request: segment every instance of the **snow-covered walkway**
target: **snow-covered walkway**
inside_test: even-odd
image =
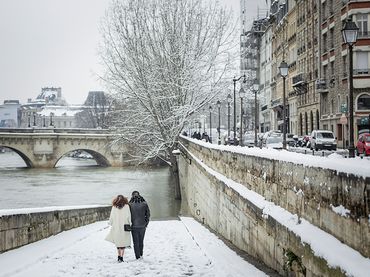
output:
[[[120,264],[116,262],[116,250],[112,244],[104,240],[109,228],[106,221],[99,222],[58,234],[54,236],[5,253],[0,255],[0,276],[49,276],[167,276],[171,277],[178,276],[228,276],[232,277],[243,276],[266,276],[265,274],[244,260],[226,246],[223,242],[192,218],[182,217],[181,220],[152,221],[148,227],[145,239],[144,260],[138,260],[134,258],[133,248],[126,250],[124,258],[125,262]]]

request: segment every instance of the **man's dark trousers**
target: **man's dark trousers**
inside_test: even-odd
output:
[[[143,248],[144,244],[143,243],[146,229],[145,227],[143,228],[133,228],[132,230],[132,234],[134,247],[135,255],[136,259],[139,259],[142,255],[143,257]]]

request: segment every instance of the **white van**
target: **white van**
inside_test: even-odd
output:
[[[335,136],[334,138],[334,134],[332,131],[324,130],[313,130],[311,134],[310,143],[310,148],[311,150],[315,149],[316,151],[324,149],[333,150],[335,151],[337,148],[337,144]]]

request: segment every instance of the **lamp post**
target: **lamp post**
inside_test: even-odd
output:
[[[221,143],[221,133],[220,135],[221,129],[220,130],[221,121],[221,116],[220,111],[221,107],[221,103],[218,99],[217,103],[218,111],[218,145],[222,144]]]
[[[282,61],[279,67],[280,75],[282,76],[283,80],[283,149],[286,149],[286,108],[286,91],[285,84],[286,78],[288,74],[288,66],[286,62],[284,61]]]
[[[51,111],[50,116],[50,126],[53,126],[53,123],[52,118],[53,114]]]
[[[353,46],[356,42],[359,29],[356,24],[357,23],[347,20],[344,25],[342,30],[341,30],[343,38],[344,43],[348,44],[349,52],[349,119],[350,117],[349,124],[349,158],[355,158],[354,137],[354,122],[353,99]]]
[[[243,83],[247,82],[246,81],[246,75],[244,74],[238,78],[234,77],[233,80],[233,86],[234,98],[234,118],[233,129],[234,133],[233,135],[234,141],[233,139],[234,146],[236,142],[236,82],[243,78]]]
[[[232,97],[229,93],[227,97],[228,113],[228,140],[229,142],[230,134],[230,107],[232,99]]]
[[[241,101],[240,105],[241,107],[240,118],[240,146],[243,146],[243,99],[246,95],[245,91],[242,87],[239,91],[240,103]]]
[[[257,93],[259,89],[259,83],[258,85],[257,80],[255,80],[255,84],[254,82],[253,86],[255,110],[255,116],[254,114],[255,119],[254,134],[255,135],[254,142],[255,147],[259,146],[258,145],[257,135],[259,126],[259,124],[257,124],[258,113],[257,106]]]
[[[36,114],[37,113],[33,112],[33,126],[36,126]]]
[[[211,133],[212,127],[212,106],[209,106],[210,119],[210,123],[209,132],[210,130],[209,139],[212,144],[212,131]]]

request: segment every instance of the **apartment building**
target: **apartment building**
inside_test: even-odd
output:
[[[319,15],[318,0],[296,0],[296,21],[297,45],[296,52],[297,56],[296,61],[297,61],[296,68],[297,72],[292,77],[292,96],[296,96],[297,111],[298,123],[294,133],[301,135],[310,134],[315,129],[320,129],[320,122],[319,99],[316,89],[316,82],[319,72]]]
[[[369,31],[370,7],[370,1],[322,0],[320,8],[321,16],[321,69],[320,80],[317,85],[320,96],[321,123],[323,129],[332,130],[336,134],[339,146],[347,147],[349,134],[348,118],[349,104],[349,82],[348,78],[349,66],[349,61],[347,45],[343,41],[341,32],[343,25],[346,20],[351,20],[355,22],[359,28],[358,39],[353,50],[353,73],[354,95],[353,99],[354,107],[354,130],[356,139],[359,131],[363,129],[370,129],[369,121],[370,105],[370,35]]]

